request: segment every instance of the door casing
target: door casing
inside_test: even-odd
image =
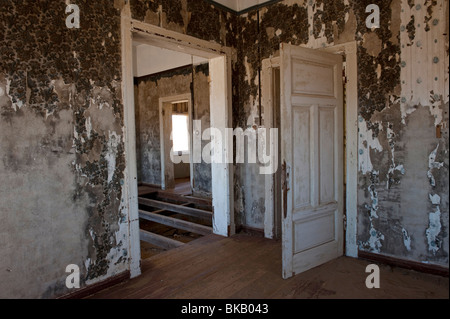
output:
[[[131,278],[141,275],[140,264],[141,259],[140,252],[138,198],[136,156],[136,141],[134,99],[133,64],[132,44],[133,39],[144,43],[209,59],[210,79],[210,95],[211,127],[215,127],[223,133],[223,152],[227,158],[232,157],[233,141],[227,139],[226,129],[232,126],[232,88],[231,84],[232,64],[232,59],[236,57],[235,50],[218,44],[155,26],[131,18],[130,2],[127,2],[122,9],[121,16],[122,72],[122,99],[124,106],[124,142],[126,162],[126,167],[124,173],[123,200],[123,210],[127,217],[129,233],[128,241],[129,249],[129,265]],[[223,236],[230,236],[234,234],[235,230],[233,207],[233,176],[232,161],[220,163],[213,163],[211,168],[213,181],[219,181],[212,184],[212,198],[214,211],[213,228],[215,234]]]

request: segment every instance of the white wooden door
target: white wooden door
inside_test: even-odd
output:
[[[288,278],[343,255],[343,95],[342,72],[342,56],[334,54],[290,45],[282,43],[280,64],[281,76],[281,151],[283,167],[282,174],[282,208],[283,212],[282,237],[283,278]]]

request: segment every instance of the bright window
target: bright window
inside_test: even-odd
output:
[[[173,152],[189,152],[189,142],[188,119],[188,115],[172,115],[172,119],[173,141]]]

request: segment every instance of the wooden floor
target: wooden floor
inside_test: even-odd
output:
[[[365,285],[366,276],[365,269],[370,262],[346,257],[340,258],[287,280],[281,279],[281,242],[247,235],[237,235],[231,238],[225,238],[214,235],[208,235],[183,246],[157,255],[142,261],[142,275],[126,282],[100,292],[90,297],[94,299],[108,298],[121,299],[136,298],[167,299],[275,299],[338,298],[342,299],[403,298],[449,298],[449,278],[442,277],[381,265],[381,289],[368,289]]]

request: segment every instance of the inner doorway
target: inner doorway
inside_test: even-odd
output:
[[[161,188],[164,190],[170,189],[184,195],[192,195],[195,190],[195,182],[192,143],[192,119],[194,115],[192,111],[192,93],[169,97],[159,97],[160,146],[161,164]],[[211,187],[210,182],[211,170],[210,166],[204,165],[203,170],[205,175],[209,176],[209,180],[197,182],[205,189],[204,197],[211,198]],[[207,104],[203,107],[209,115],[209,100]],[[207,89],[208,84],[205,79],[203,84]]]
[[[160,252],[176,248],[213,232],[212,223],[212,165],[202,160],[194,162],[194,153],[202,150],[193,150],[193,121],[199,124],[201,132],[210,128],[210,103],[209,60],[140,42],[135,40],[133,44],[134,54],[134,66],[136,141],[139,216],[140,222],[141,255],[142,259],[151,257]]]

